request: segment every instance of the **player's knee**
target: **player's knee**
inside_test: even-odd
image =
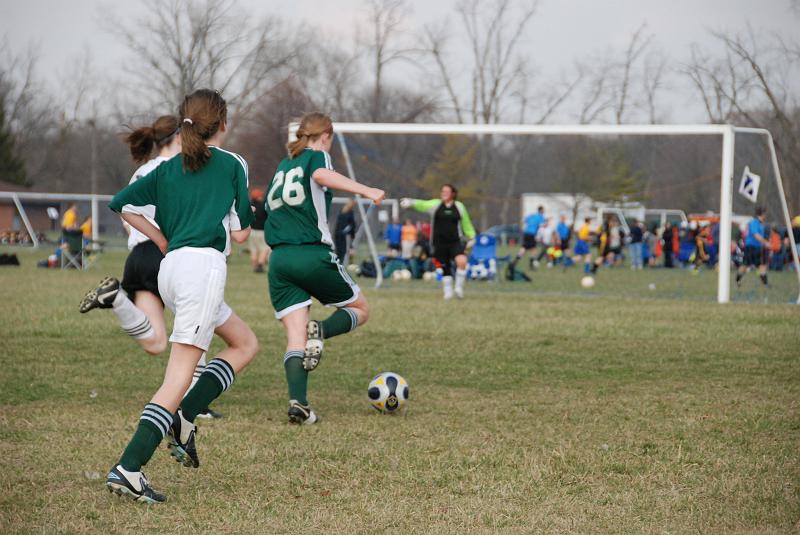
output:
[[[164,352],[167,348],[167,340],[165,335],[157,335],[150,339],[145,340],[143,344],[142,343],[144,349],[148,354],[153,355],[158,355]]]
[[[247,357],[248,361],[253,359],[260,349],[257,337],[253,332],[254,331],[248,329],[247,334],[242,338],[242,342],[240,347]]]
[[[364,300],[360,303],[356,313],[357,313],[359,320],[359,325],[364,325],[368,321],[369,317],[369,306],[366,300]]]

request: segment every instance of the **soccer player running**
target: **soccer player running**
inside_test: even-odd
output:
[[[153,241],[135,228],[124,222],[128,237],[129,255],[124,266],[122,282],[114,277],[106,277],[93,289],[86,294],[80,304],[79,311],[84,314],[94,309],[112,309],[124,331],[135,340],[148,354],[155,355],[162,353],[167,348],[167,341],[163,302],[158,289],[158,272],[164,255]],[[178,119],[170,114],[158,118],[152,125],[138,128],[125,138],[134,161],[142,164],[134,173],[128,184],[132,184],[181,151]],[[155,205],[135,207],[128,205],[122,211],[142,215],[151,224],[158,227],[155,221]],[[203,353],[194,372],[192,386],[203,372],[206,362]],[[198,417],[205,418],[218,418],[223,415],[207,407]],[[155,148],[157,156],[148,160]]]
[[[443,273],[443,294],[445,300],[451,300],[454,295],[460,299],[464,297],[464,288],[467,272],[467,257],[465,253],[466,248],[472,247],[476,233],[464,204],[457,200],[457,190],[452,184],[444,184],[441,188],[439,199],[424,200],[405,198],[401,199],[401,207],[432,214],[432,228],[433,256],[442,265]],[[455,285],[452,271],[452,263],[456,264]]]
[[[329,154],[333,139],[333,123],[327,115],[315,111],[303,116],[296,134],[297,139],[288,144],[288,157],[280,162],[266,197],[267,220],[265,228],[266,239],[272,250],[268,273],[269,291],[276,318],[282,322],[287,334],[287,345],[283,360],[288,387],[289,401],[288,418],[291,423],[307,425],[316,423],[320,418],[311,410],[307,397],[308,373],[316,368],[323,354],[323,340],[353,331],[368,320],[368,304],[360,289],[341,265],[335,252],[327,218],[332,198],[331,189],[357,194],[367,198],[378,204],[384,199],[384,191],[360,184],[334,171]],[[323,321],[308,320],[312,296],[324,305],[336,307],[336,311]]]
[[[744,261],[739,267],[736,277],[736,285],[739,287],[744,274],[752,268],[757,266],[761,281],[765,287],[768,287],[767,266],[767,252],[770,244],[766,236],[765,218],[766,217],[764,208],[758,207],[755,211],[755,217],[749,222],[747,236],[745,240],[744,257]]]
[[[581,259],[584,263],[584,273],[589,274],[592,268],[592,260],[590,247],[591,233],[590,226],[591,218],[585,217],[583,224],[578,228],[577,235],[573,258],[576,263]]]
[[[532,269],[538,264],[538,260],[535,260],[534,254],[537,244],[537,235],[541,226],[546,223],[546,219],[544,215],[544,207],[539,205],[536,213],[527,215],[523,221],[523,243],[514,260],[515,264],[524,256],[526,252],[530,252],[529,263],[529,268]]]
[[[172,345],[163,383],[144,409],[135,432],[118,462],[108,474],[107,485],[111,491],[148,503],[164,502],[166,498],[152,488],[141,470],[167,434],[171,454],[185,466],[199,467],[199,460],[195,445],[195,419],[199,412],[231,386],[236,376],[255,356],[258,346],[254,332],[223,302],[227,269],[226,260],[231,240],[241,243],[247,240],[253,215],[248,199],[247,165],[241,157],[218,147],[226,132],[227,107],[224,99],[216,91],[201,89],[187,96],[179,108],[181,132],[181,157],[173,157],[115,195],[110,204],[111,209],[122,214],[124,220],[146,236],[165,254],[158,276],[158,290],[164,302],[175,314],[173,331],[169,339]],[[184,396],[201,355],[207,350],[215,332],[228,346],[209,363],[193,388]],[[155,205],[155,227],[143,215],[122,211],[126,205],[139,206]]]

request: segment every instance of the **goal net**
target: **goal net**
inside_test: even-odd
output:
[[[636,297],[784,303],[797,302],[800,296],[797,252],[790,223],[800,207],[787,205],[771,137],[767,131],[723,125],[477,125],[334,123],[337,141],[332,150],[335,167],[357,180],[386,189],[388,197],[435,198],[444,182],[456,185],[478,231],[495,237],[498,268],[492,291],[523,291],[585,295],[616,295]],[[543,205],[549,226],[555,229],[562,220],[571,230],[569,244],[561,253],[549,243],[536,248],[533,270],[527,253],[514,266],[532,279],[530,283],[506,280],[508,260],[514,260],[522,242],[522,220]],[[590,217],[592,264],[598,263],[600,229],[611,222],[622,231],[622,245],[600,264],[593,287],[581,287],[585,257],[573,259],[577,231],[585,219]],[[359,256],[383,264],[394,254],[386,240],[388,221],[365,204],[358,204],[358,217],[371,239],[359,242]],[[758,206],[765,209],[763,263],[769,267],[767,286],[758,277],[757,266],[748,269],[737,285],[736,273],[746,260],[744,252],[749,225]],[[630,228],[640,225],[643,232],[643,270],[631,270],[632,259],[637,256],[629,244],[639,234]],[[427,215],[405,210],[391,216],[402,222],[410,218],[418,227],[430,219]],[[668,221],[672,230],[668,244],[664,232]]]

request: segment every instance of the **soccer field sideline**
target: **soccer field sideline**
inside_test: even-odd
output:
[[[331,341],[329,359],[313,374],[309,392],[324,421],[318,428],[290,428],[285,422],[285,387],[279,362],[284,338],[268,304],[265,278],[250,273],[243,257],[232,257],[226,299],[257,333],[262,349],[256,360],[218,404],[227,419],[201,425],[198,443],[202,464],[198,471],[181,468],[160,449],[145,472],[170,495],[164,507],[143,508],[107,495],[102,481],[143,405],[162,378],[164,357],[147,357],[119,331],[113,318],[100,312],[79,316],[77,300],[102,274],[120,272],[123,255],[107,254],[91,271],[65,272],[32,269],[32,255],[23,255],[24,267],[1,271],[3,302],[15,304],[1,323],[7,354],[0,378],[0,524],[5,532],[115,532],[136,530],[286,533],[378,533],[388,530],[439,533],[790,531],[800,517],[798,444],[798,308],[786,305],[749,306],[595,295],[592,299],[527,291],[515,296],[505,288],[469,290],[465,302],[442,303],[437,287],[417,282],[376,292],[361,280],[373,307],[370,323],[346,339]],[[408,412],[396,418],[374,414],[366,401],[366,385],[376,372],[392,370],[403,374],[412,385]],[[600,274],[611,286],[632,273],[612,270]],[[543,287],[560,274],[541,274]],[[151,386],[136,386],[134,376]]]

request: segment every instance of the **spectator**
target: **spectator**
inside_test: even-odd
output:
[[[664,262],[663,267],[668,268],[673,268],[673,249],[674,229],[671,222],[667,221],[661,235],[662,243],[662,249],[664,257]]]
[[[643,242],[646,246],[648,251],[646,257],[648,267],[655,267],[657,255],[657,244],[658,240],[657,233],[657,224],[654,223],[651,228],[646,230],[643,237]]]
[[[402,237],[402,227],[397,218],[393,218],[392,223],[387,226],[384,237],[387,242],[389,251],[389,256],[395,257],[400,253]]]
[[[629,253],[631,257],[631,269],[634,270],[643,268],[643,246],[644,230],[641,222],[634,218],[630,229],[630,236]]]
[[[344,206],[337,217],[334,229],[334,248],[337,255],[341,262],[344,262],[348,255],[353,256],[350,250],[350,245],[355,238],[356,226],[354,211],[355,203],[355,199],[350,199]]]
[[[81,224],[79,228],[82,233],[84,245],[88,245],[92,240],[92,220],[91,216],[87,216]]]
[[[78,215],[77,208],[75,203],[70,203],[66,211],[64,212],[61,223],[62,231],[74,231],[79,230],[78,221]]]
[[[409,259],[412,257],[413,249],[417,242],[418,233],[416,227],[410,219],[406,219],[405,223],[402,227],[401,232],[401,250],[403,259]]]

